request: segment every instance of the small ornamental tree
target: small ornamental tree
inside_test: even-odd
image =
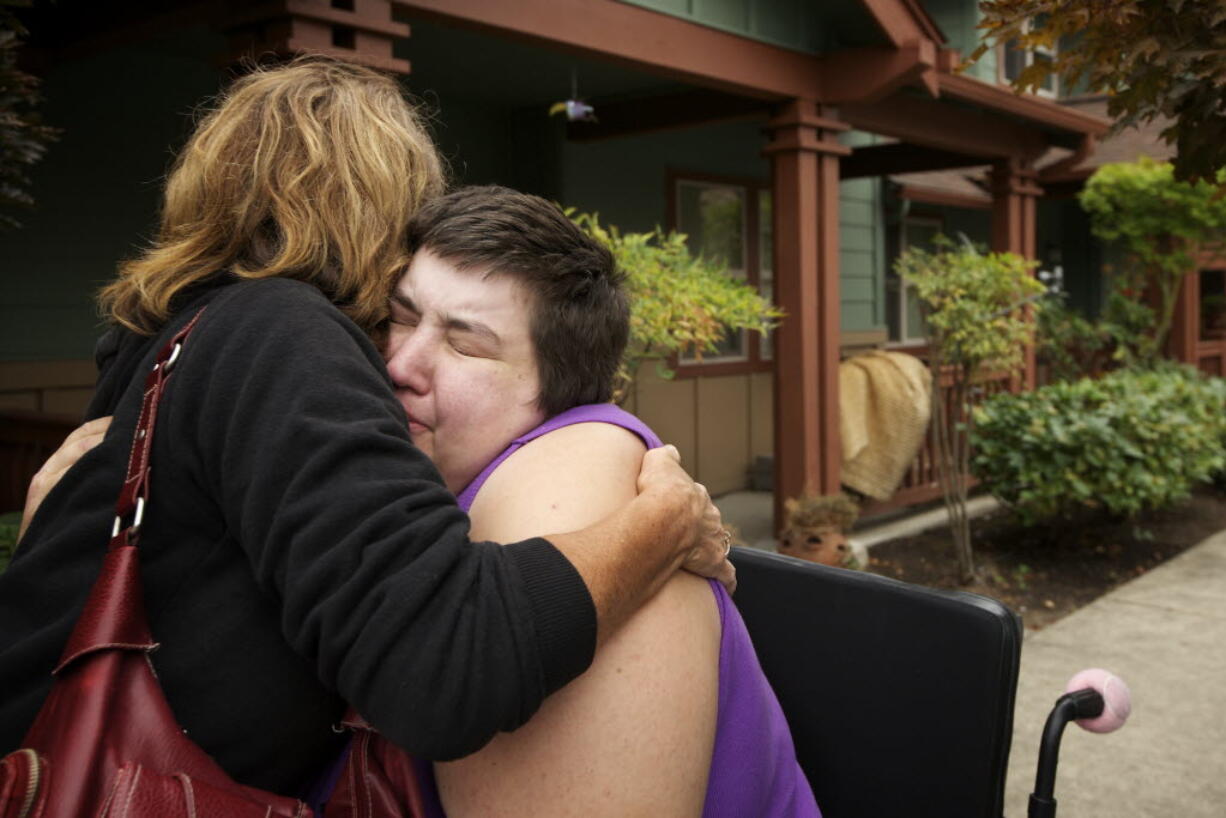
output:
[[[1128,255],[1129,268],[1117,272],[1113,288],[1137,298],[1151,291],[1155,297],[1153,325],[1147,336],[1141,338],[1134,352],[1138,363],[1151,364],[1160,357],[1170,330],[1180,285],[1185,275],[1196,269],[1199,253],[1220,247],[1226,232],[1226,197],[1215,183],[1205,180],[1194,182],[1176,181],[1170,164],[1142,157],[1138,162],[1108,164],[1097,169],[1078,198],[1083,209],[1090,215],[1093,234],[1106,241],[1118,241]],[[1217,183],[1226,182],[1226,170],[1217,173]]]
[[[37,109],[41,99],[37,89],[39,80],[17,68],[17,52],[21,37],[27,33],[11,8],[29,6],[29,0],[0,0],[0,227],[17,227],[20,223],[7,212],[19,207],[29,207],[34,203],[29,191],[28,169],[41,159],[57,131],[42,124]]]
[[[622,233],[614,226],[602,226],[596,214],[578,214],[568,211],[575,223],[610,249],[627,277],[626,285],[631,304],[630,339],[622,364],[615,398],[622,403],[642,362],[655,358],[660,375],[669,379],[673,375],[664,361],[674,355],[690,355],[700,359],[704,352],[710,352],[730,332],[744,330],[767,332],[776,326],[783,314],[749,285],[728,275],[720,265],[690,254],[684,234],[657,229],[647,233]]]
[[[959,246],[939,236],[935,252],[919,247],[908,248],[895,262],[895,270],[914,287],[927,325],[933,388],[932,424],[937,446],[939,476],[957,554],[960,577],[964,583],[974,579],[975,568],[966,507],[969,472],[969,436],[973,420],[972,407],[977,385],[989,377],[1014,372],[1024,365],[1024,349],[1033,341],[1036,301],[1046,290],[1032,275],[1036,263],[1012,253],[982,253],[964,239]]]

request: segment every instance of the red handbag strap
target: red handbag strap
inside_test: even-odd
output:
[[[146,378],[141,408],[134,434],[124,484],[116,504],[116,514],[109,546],[110,551],[128,544],[136,546],[149,493],[149,460],[160,401],[173,370],[180,357],[185,342],[203,314],[203,308],[162,347],[149,374]]]
[[[58,674],[77,658],[101,649],[120,648],[149,652],[157,647],[150,633],[143,607],[137,544],[149,495],[149,460],[159,404],[170,376],[181,355],[184,344],[203,313],[202,309],[162,347],[146,380],[140,413],[133,437],[125,479],[116,506],[116,516],[103,566],[54,672]]]

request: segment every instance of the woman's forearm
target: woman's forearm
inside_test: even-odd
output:
[[[595,524],[577,532],[550,536],[550,541],[573,563],[589,589],[597,612],[598,644],[603,642],[661,588],[678,567],[721,580],[731,590],[735,584],[735,573],[727,558],[721,520],[704,487],[693,482],[679,466],[675,449],[667,447],[647,453],[639,481],[640,493],[631,503]]]

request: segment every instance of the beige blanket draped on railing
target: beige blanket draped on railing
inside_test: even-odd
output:
[[[841,483],[874,499],[885,500],[893,495],[924,441],[931,413],[931,375],[925,363],[913,355],[882,350],[876,350],[847,359],[839,365],[840,408],[840,434],[843,453]]]

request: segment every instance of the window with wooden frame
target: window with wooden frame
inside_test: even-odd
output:
[[[998,54],[998,71],[1001,83],[1009,84],[1016,80],[1026,68],[1037,63],[1052,64],[1056,55],[1055,47],[1024,48],[1015,40],[1011,40],[999,47]],[[1058,96],[1059,90],[1058,77],[1054,74],[1049,74],[1045,79],[1042,86],[1035,90],[1037,95],[1054,98]],[[1029,31],[1029,22],[1023,24],[1023,31]]]
[[[888,337],[890,344],[911,345],[925,343],[927,334],[919,301],[913,286],[903,280],[893,269],[892,264],[886,274],[886,296]],[[898,245],[900,252],[916,246],[930,250],[934,248],[933,241],[943,228],[943,219],[938,215],[913,214],[907,213],[900,222]]]
[[[723,265],[730,275],[755,287],[768,300],[773,298],[771,194],[768,185],[750,180],[700,174],[671,173],[668,180],[670,228],[685,234],[691,252]],[[714,352],[704,351],[701,356],[684,356],[675,362],[678,376],[729,374],[771,370],[772,339],[752,331],[735,331],[729,333]]]

